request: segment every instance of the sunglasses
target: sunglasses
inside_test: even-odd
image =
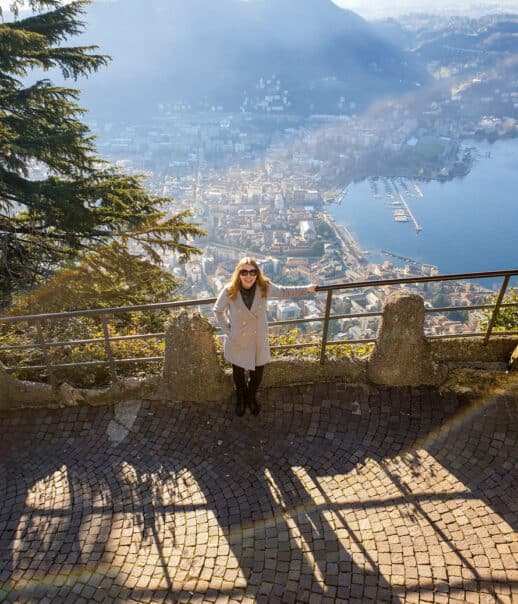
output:
[[[258,272],[257,269],[252,269],[248,270],[246,269],[242,269],[239,271],[239,275],[242,276],[257,276]]]

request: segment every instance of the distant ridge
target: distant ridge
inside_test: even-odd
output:
[[[458,48],[469,51],[518,53],[518,15],[499,15],[498,17],[486,16],[477,20],[471,20],[470,32],[452,32],[445,28],[423,34],[422,40],[418,40],[416,47],[422,57],[427,59],[436,57],[441,55],[441,49]]]
[[[289,90],[291,109],[301,113],[337,111],[340,97],[347,103],[366,104],[383,95],[410,89],[424,77],[419,67],[400,49],[383,40],[367,22],[353,12],[341,9],[329,0],[148,0],[143,8],[142,0],[121,0],[108,3],[95,3],[89,7],[87,41],[99,44],[103,52],[111,54],[114,60],[110,67],[86,84],[87,96],[93,105],[120,103],[118,110],[156,106],[158,102],[184,100],[193,104],[205,98],[209,104],[221,105],[230,110],[239,110],[245,98],[254,96],[259,79],[276,75],[282,90]]]

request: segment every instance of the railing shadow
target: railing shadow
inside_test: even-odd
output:
[[[156,597],[165,601],[212,598],[224,595],[234,598],[252,597],[259,602],[362,598],[374,601],[401,602],[404,592],[383,571],[382,558],[373,546],[369,523],[395,507],[412,508],[426,519],[425,503],[470,500],[474,495],[469,491],[413,494],[385,463],[422,442],[467,407],[463,399],[436,400],[430,413],[430,398],[438,396],[427,389],[400,391],[382,390],[371,396],[361,389],[324,386],[272,390],[263,395],[263,412],[257,417],[238,418],[220,404],[176,406],[141,405],[124,437],[115,443],[109,436],[113,413],[109,408],[30,413],[4,423],[0,452],[0,492],[3,502],[0,527],[0,593],[26,598],[100,591],[115,601]],[[395,487],[389,493],[380,480],[381,474]],[[419,453],[414,453],[412,464],[419,471]],[[468,559],[461,563],[475,573]],[[438,539],[447,538],[438,528]],[[426,520],[435,528],[433,517]]]
[[[518,377],[507,385],[507,390],[498,390],[477,398],[453,415],[440,432],[431,432],[420,444],[477,498],[483,502],[516,533],[518,529],[518,496],[516,488],[518,481],[518,465],[516,461],[516,451],[518,447]]]

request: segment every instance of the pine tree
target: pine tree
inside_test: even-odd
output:
[[[14,293],[29,290],[48,281],[58,271],[64,269],[68,276],[92,275],[83,268],[93,257],[102,266],[102,252],[106,249],[111,261],[103,266],[127,265],[135,262],[150,263],[156,268],[160,265],[159,251],[173,250],[185,258],[200,251],[188,242],[203,232],[189,220],[191,212],[182,212],[167,218],[163,208],[171,199],[151,196],[144,188],[142,178],[123,174],[97,157],[94,138],[81,120],[84,111],[78,104],[79,93],[77,89],[53,85],[49,79],[29,80],[36,70],[60,69],[65,78],[75,79],[91,74],[108,63],[109,57],[96,53],[96,46],[66,46],[66,40],[85,29],[81,18],[90,0],[77,0],[67,4],[60,0],[12,0],[13,19],[0,23],[0,308],[8,305]],[[18,9],[26,4],[32,9],[30,15],[22,18]],[[166,280],[171,287],[175,280]]]

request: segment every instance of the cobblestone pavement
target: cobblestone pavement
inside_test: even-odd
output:
[[[0,415],[0,602],[265,602],[353,603],[406,602],[518,602],[518,460],[518,399],[507,395],[472,402],[430,389],[367,389],[339,383],[263,391],[261,415],[237,418],[229,404],[169,406],[134,400],[114,407],[20,412]]]

